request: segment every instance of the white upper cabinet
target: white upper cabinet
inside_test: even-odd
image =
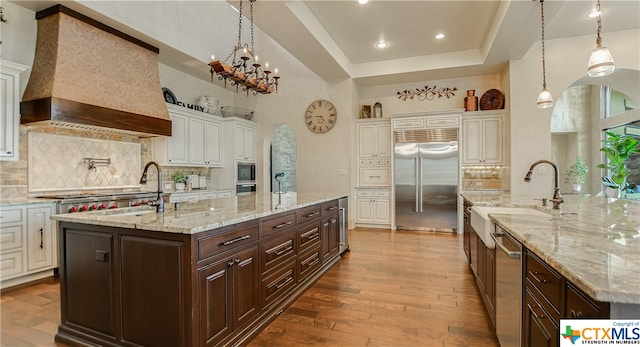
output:
[[[463,137],[461,143],[463,150],[463,154],[462,158],[463,164],[470,165],[478,164],[485,165],[499,165],[504,163],[503,154],[503,116],[492,114],[484,116],[475,116],[467,118],[463,118],[462,125],[462,129]]]
[[[172,137],[154,139],[154,159],[163,164],[177,166],[206,166],[211,167],[222,166],[222,146],[223,132],[222,119],[216,116],[183,108],[175,105],[167,104],[172,123]]]
[[[19,112],[20,86],[20,73],[29,68],[26,66],[0,59],[0,160],[10,161],[14,161],[18,160],[18,149],[20,116]]]
[[[379,122],[368,124],[358,124],[358,158],[390,157],[391,153],[390,134],[390,125],[388,121],[383,122]]]
[[[237,121],[234,122],[235,132],[235,159],[241,161],[245,160],[251,161],[255,161],[255,157],[256,135],[255,137],[256,127],[252,124],[240,123]]]

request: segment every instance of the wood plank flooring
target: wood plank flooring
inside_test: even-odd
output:
[[[351,252],[345,253],[342,260],[327,273],[251,342],[250,346],[411,346],[477,346],[500,347],[490,328],[490,322],[462,250],[462,237],[458,234],[360,229],[349,231]],[[59,285],[56,280],[48,280],[24,288],[3,292],[0,299],[1,321],[1,335],[0,346],[40,347],[49,346],[65,346],[53,340],[60,320]]]

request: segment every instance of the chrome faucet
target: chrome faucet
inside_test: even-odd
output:
[[[546,160],[538,160],[532,164],[524,179],[525,182],[530,182],[532,174],[533,174],[533,170],[537,165],[542,163],[546,163],[552,166],[554,170],[555,175],[554,184],[554,191],[553,198],[550,200],[553,204],[553,209],[560,209],[560,206],[564,201],[560,193],[559,184],[559,172],[558,168],[556,164],[550,161]],[[547,199],[543,199],[543,205],[545,200]]]
[[[158,178],[158,191],[157,189],[158,199],[155,201],[148,202],[150,206],[156,206],[156,213],[164,212],[164,202],[162,194],[163,194],[162,188],[163,184],[162,179],[162,172],[160,167],[155,161],[149,161],[146,165],[143,171],[142,176],[140,180],[140,184],[147,184],[147,172],[150,166],[155,166],[157,170]]]

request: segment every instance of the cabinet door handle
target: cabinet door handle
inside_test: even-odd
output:
[[[245,236],[238,237],[238,238],[227,241],[225,241],[220,245],[225,246],[226,246],[234,243],[248,239],[252,236],[249,235],[243,235]]]
[[[575,310],[571,309],[570,312],[570,316],[573,318],[577,318],[582,317],[583,313],[581,311],[577,311],[577,313]]]
[[[276,256],[279,256],[288,252],[293,249],[292,246],[287,246],[287,247],[283,249],[276,252],[275,253]]]
[[[311,217],[321,214],[318,212],[314,212],[304,215],[304,217]]]
[[[531,306],[530,304],[527,304],[528,307],[531,312],[536,319],[542,319],[546,317],[542,314],[538,315],[535,311],[535,308],[539,306],[535,305]]]
[[[43,228],[40,228],[40,246],[39,244],[40,249],[43,249],[44,247],[44,241],[43,232]]]
[[[292,224],[294,222],[290,221],[288,222],[279,224],[273,227],[273,229],[279,229]]]
[[[281,283],[276,285],[276,289],[280,289],[281,288],[293,280],[293,277],[289,276],[291,277],[287,277],[287,279],[283,282]]]
[[[336,221],[335,217],[334,219],[333,217],[330,221],[331,223],[335,223]]]
[[[227,264],[228,267],[232,267],[234,263],[233,260],[230,260]]]
[[[537,282],[541,284],[545,284],[549,282],[545,279],[541,279],[536,276],[538,275],[542,275],[539,272],[535,271],[529,271],[529,273]]]

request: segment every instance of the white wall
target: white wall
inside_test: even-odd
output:
[[[513,194],[541,195],[541,192],[550,192],[546,195],[551,195],[553,188],[553,176],[549,166],[545,166],[535,172],[531,183],[523,183],[523,178],[532,163],[540,159],[551,159],[551,142],[550,123],[552,108],[540,109],[536,108],[536,100],[542,86],[541,48],[539,43],[533,45],[523,58],[510,64],[511,126],[511,188]],[[552,93],[554,100],[557,100],[563,91],[577,80],[586,76],[586,66],[591,52],[595,47],[595,31],[592,35],[545,41],[545,51],[547,87]],[[603,43],[612,52],[618,68],[640,69],[640,30],[630,30],[626,31],[603,33]],[[594,84],[600,83],[595,78]]]

